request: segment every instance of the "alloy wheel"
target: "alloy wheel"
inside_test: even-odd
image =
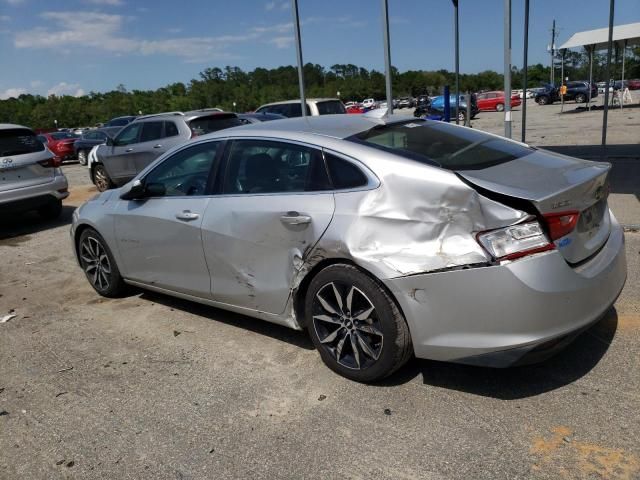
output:
[[[85,165],[87,164],[87,154],[85,150],[80,150],[78,153],[78,160],[80,164],[84,166]]]
[[[94,183],[98,190],[102,192],[108,190],[110,185],[110,181],[104,168],[100,165],[95,167],[94,174]]]
[[[82,266],[88,279],[97,290],[105,290],[109,288],[111,281],[111,277],[112,271],[108,256],[104,247],[98,239],[92,236],[87,236],[82,242],[80,246],[80,257],[82,261]]]
[[[313,301],[313,325],[321,345],[333,358],[339,365],[356,370],[362,370],[374,364],[378,359],[382,351],[384,336],[381,330],[381,323],[378,317],[375,307],[369,298],[359,289],[353,285],[340,282],[330,282],[319,289]]]

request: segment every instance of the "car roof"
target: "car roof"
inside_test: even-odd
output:
[[[21,129],[33,130],[30,128],[22,125],[5,123],[0,123],[0,130],[16,129],[20,128]]]
[[[376,126],[395,123],[411,121],[413,119],[404,115],[393,115],[382,118],[366,115],[354,115],[335,114],[329,115],[287,118],[273,122],[263,122],[222,130],[202,137],[210,137],[241,136],[272,136],[276,137],[281,136],[288,137],[292,134],[305,134],[343,139],[368,130]]]
[[[155,114],[151,114],[139,117],[131,123],[137,123],[151,121],[174,119],[182,118],[186,123],[198,118],[209,117],[220,117],[225,118],[238,117],[234,112],[225,112],[217,110],[194,110],[196,111],[182,112],[177,111],[175,112],[166,112]]]

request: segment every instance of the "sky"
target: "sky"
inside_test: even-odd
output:
[[[0,99],[25,93],[45,95],[74,95],[113,90],[121,83],[128,89],[155,89],[177,81],[187,83],[207,67],[238,66],[245,70],[296,64],[290,0],[82,0],[0,0]],[[329,66],[338,63],[349,63],[384,72],[381,0],[299,0],[304,61]],[[389,0],[391,51],[392,64],[402,71],[413,69],[454,69],[454,44],[453,11],[450,0]],[[460,46],[460,72],[473,73],[489,69],[503,71],[503,0],[459,0]],[[554,17],[559,28],[558,46],[578,31],[608,26],[609,1],[604,0],[531,0],[529,62],[548,64],[551,23]],[[522,66],[523,0],[513,0],[513,65]],[[640,0],[616,0],[615,25],[640,22]]]

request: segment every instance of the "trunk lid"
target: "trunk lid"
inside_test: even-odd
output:
[[[573,264],[583,261],[598,251],[608,238],[610,230],[610,221],[607,199],[609,191],[608,175],[611,167],[610,163],[587,161],[542,150],[536,150],[530,154],[504,163],[479,170],[458,170],[457,173],[469,182],[485,190],[509,197],[529,201],[541,215],[555,215],[566,212],[578,212],[579,216],[575,228],[562,237],[554,240],[556,247],[568,262]]]
[[[42,166],[38,162],[52,158],[54,154],[47,150],[29,129],[22,128],[0,129],[0,191],[6,191],[46,183],[52,181],[54,177],[54,169]]]

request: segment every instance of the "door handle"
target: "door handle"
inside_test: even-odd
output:
[[[290,225],[296,225],[309,224],[312,220],[311,216],[307,215],[301,214],[295,211],[289,211],[281,216],[280,219],[282,223]]]
[[[189,221],[195,220],[199,218],[199,214],[195,213],[192,212],[188,210],[183,210],[185,211],[180,212],[175,215],[176,218],[180,220]]]
[[[157,144],[153,146],[153,148],[158,149],[158,148],[162,148],[162,145],[161,144]]]
[[[131,148],[129,148],[125,150],[126,153],[131,152],[135,149]]]

